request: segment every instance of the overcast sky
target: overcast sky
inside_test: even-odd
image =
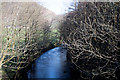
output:
[[[57,14],[62,14],[66,13],[67,9],[69,8],[70,4],[73,0],[38,0],[40,3],[41,4],[48,9],[56,13]]]

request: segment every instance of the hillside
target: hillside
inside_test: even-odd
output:
[[[17,27],[24,26],[24,27],[27,26],[27,27],[33,22],[37,22],[40,27],[43,23],[48,22],[50,23],[55,16],[56,18],[56,14],[51,11],[47,9],[35,2],[3,2],[2,5],[2,20],[3,20],[2,22],[4,27],[8,27],[13,26],[13,25]]]

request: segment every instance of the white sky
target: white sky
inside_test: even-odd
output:
[[[73,0],[38,0],[40,3],[41,4],[48,9],[52,11],[57,14],[62,14],[66,13],[68,8],[69,8],[70,4]]]

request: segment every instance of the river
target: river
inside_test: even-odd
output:
[[[66,57],[67,50],[61,48],[61,47],[57,47],[48,51],[43,54],[37,59],[35,61],[32,65],[32,67],[27,73],[29,79],[40,79],[45,78],[45,80],[48,80],[46,79],[51,80],[49,79],[53,78],[61,80],[66,79],[70,80],[69,79],[71,75],[70,73],[71,73],[70,69],[67,62]]]

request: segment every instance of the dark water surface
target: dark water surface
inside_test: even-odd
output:
[[[31,71],[30,69],[27,73],[28,77],[29,78],[70,78],[70,68],[68,66],[66,59],[66,52],[67,52],[66,50],[61,48],[62,47],[59,47],[52,49],[41,55],[32,65]]]

